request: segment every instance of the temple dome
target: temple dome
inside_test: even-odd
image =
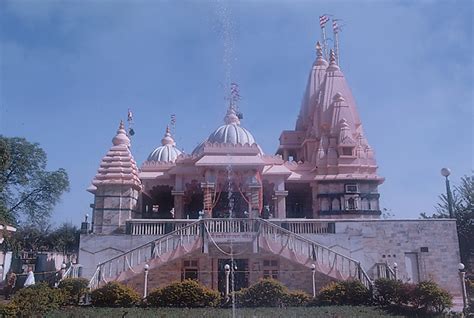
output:
[[[168,126],[163,139],[161,141],[162,145],[153,150],[148,157],[147,161],[168,162],[175,162],[178,157],[182,154],[182,151],[177,148],[174,140],[171,135],[169,127]]]
[[[235,109],[231,106],[228,110],[226,115],[224,119],[225,124],[219,127],[202,143],[194,149],[193,153],[199,152],[205,143],[219,144],[246,145],[246,144],[251,145],[256,144],[255,139],[250,131],[240,126],[240,120],[236,113]]]

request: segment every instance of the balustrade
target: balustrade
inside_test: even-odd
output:
[[[133,219],[127,221],[127,234],[136,235],[164,235],[184,227],[196,221],[187,219],[180,220],[170,219]],[[270,222],[297,234],[328,234],[335,233],[335,222],[330,222],[317,220],[303,219],[299,220],[289,219],[269,219]],[[212,233],[251,232],[255,230],[256,219],[238,219],[216,218],[204,219],[208,228],[208,230]]]

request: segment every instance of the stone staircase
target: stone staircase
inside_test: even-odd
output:
[[[201,220],[179,228],[161,237],[98,264],[96,270],[89,283],[89,288],[93,290],[110,281],[122,281],[127,280],[138,274],[143,272],[146,263],[152,269],[166,263],[182,257],[202,247],[202,224]]]
[[[262,219],[202,219],[190,224],[184,224],[173,231],[145,244],[121,254],[99,264],[88,286],[92,289],[98,288],[102,284],[111,281],[126,281],[143,272],[146,263],[150,270],[201,249],[202,253],[208,253],[210,244],[229,244],[229,242],[245,242],[253,245],[253,252],[257,253],[262,249],[273,254],[306,267],[310,269],[314,267],[316,271],[337,280],[357,279],[361,281],[368,289],[372,288],[372,281],[363,269],[358,261],[302,236],[273,223]]]
[[[292,232],[265,220],[259,220],[260,224],[258,239],[258,246],[274,254],[303,265],[309,268],[314,267],[316,271],[326,275],[337,280],[344,280],[353,279],[361,281],[367,288],[371,289],[373,284],[372,280],[363,269],[358,261],[335,251],[314,241]]]

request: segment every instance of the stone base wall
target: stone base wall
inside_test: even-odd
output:
[[[372,278],[376,275],[375,263],[386,263],[393,267],[394,263],[398,263],[398,277],[404,281],[412,280],[414,275],[420,280],[433,280],[456,297],[461,295],[461,286],[457,268],[460,261],[458,241],[455,222],[450,220],[335,220],[335,234],[306,234],[307,237],[340,253],[358,260]],[[81,235],[79,261],[84,267],[83,276],[90,278],[96,269],[97,264],[121,253],[157,238],[152,236],[110,235],[91,235]],[[249,259],[249,280],[250,284],[263,277],[263,261],[267,259],[275,259],[279,261],[279,279],[291,289],[300,289],[308,292],[312,291],[311,269],[264,252],[253,253],[250,243],[234,245],[235,258]],[[213,289],[217,289],[218,260],[231,258],[210,245],[208,255],[198,251],[160,267],[150,270],[150,288],[161,287],[172,281],[181,280],[183,260],[198,260],[199,280]],[[317,274],[316,282],[318,289],[330,280],[326,276]],[[136,280],[129,282],[138,289],[142,288],[142,274],[137,274]]]
[[[156,288],[163,287],[175,281],[181,281],[184,268],[184,261],[197,261],[198,267],[198,280],[204,285],[213,289],[218,290],[218,277],[219,273],[218,262],[219,259],[227,259],[230,257],[222,253],[214,248],[210,248],[209,254],[203,254],[199,251],[189,254],[182,259],[173,261],[159,267],[150,269],[148,276],[148,287],[150,292]],[[272,260],[277,261],[278,280],[280,281],[291,290],[302,290],[312,295],[312,270],[302,265],[293,263],[283,258],[280,258],[270,253],[262,253],[257,254],[249,253],[239,254],[235,259],[248,259],[248,284],[249,286],[257,282],[264,277],[264,260]],[[144,279],[144,273],[140,273],[125,283],[132,287],[140,293],[143,293]],[[318,290],[333,280],[324,274],[316,273],[315,278],[317,291]]]
[[[433,280],[454,295],[461,295],[461,286],[457,268],[460,261],[459,247],[455,221],[438,219],[439,220],[336,220],[335,225],[335,234],[304,235],[307,237],[361,262],[362,266],[372,278],[375,274],[375,263],[388,263],[392,268],[395,262],[398,266],[398,278],[404,281],[412,281],[417,276],[418,280]]]

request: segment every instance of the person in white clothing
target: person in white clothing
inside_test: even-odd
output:
[[[28,287],[34,285],[35,283],[35,279],[34,274],[31,266],[30,268],[29,266],[28,271],[28,272],[26,280],[24,284],[24,287]]]

